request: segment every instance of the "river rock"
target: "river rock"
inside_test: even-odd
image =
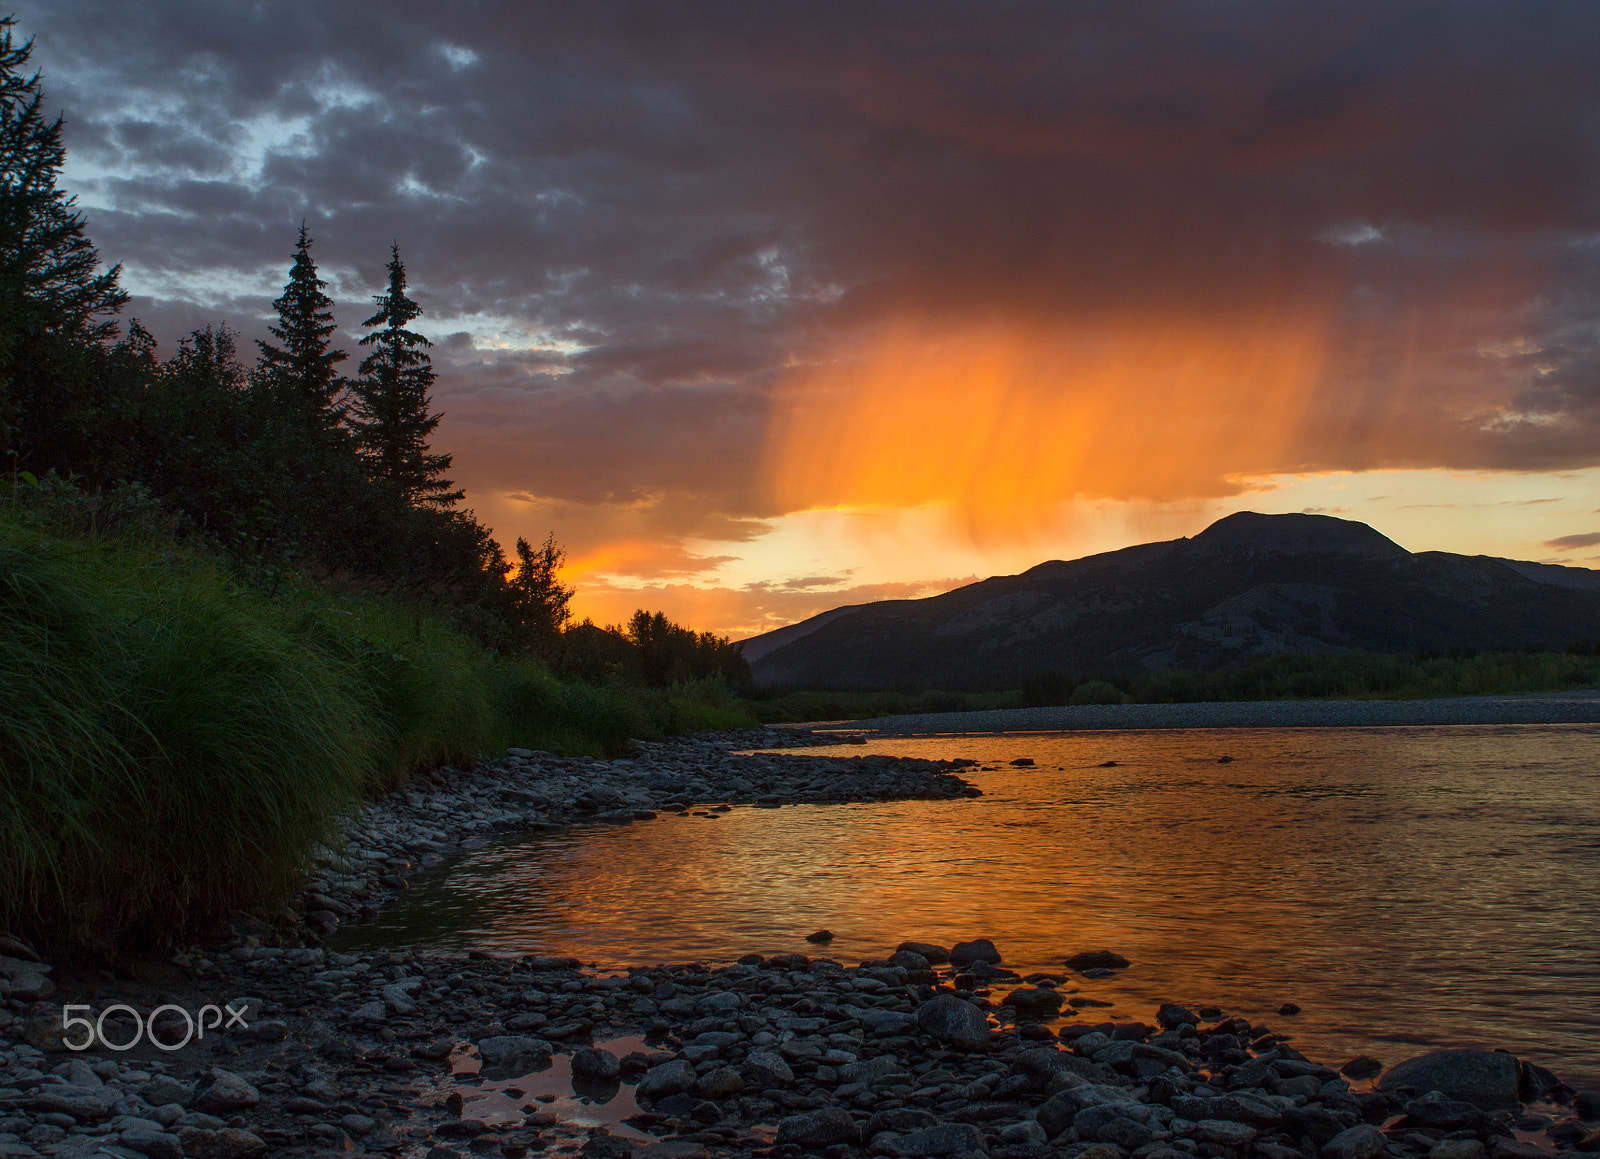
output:
[[[574,1076],[594,1081],[609,1081],[619,1079],[621,1072],[620,1061],[615,1054],[607,1050],[594,1048],[583,1048],[574,1053],[571,1060],[571,1071]]]
[[[1196,1122],[1195,1136],[1203,1141],[1223,1146],[1242,1147],[1254,1140],[1257,1135],[1256,1129],[1247,1124],[1231,1120],[1206,1119]]]
[[[935,964],[945,963],[950,960],[950,951],[938,945],[908,941],[902,943],[897,947],[897,951],[906,951],[918,954],[927,959],[928,962]]]
[[[680,1059],[660,1064],[651,1068],[640,1081],[636,1091],[637,1096],[649,1099],[659,1099],[675,1094],[691,1092],[696,1088],[696,1075],[693,1065],[686,1060]]]
[[[1065,960],[1065,964],[1071,968],[1081,972],[1092,969],[1107,969],[1111,970],[1124,969],[1131,965],[1130,960],[1119,954],[1106,950],[1088,952],[1081,952],[1073,955]]]
[[[745,1089],[745,1083],[738,1070],[730,1066],[721,1066],[698,1078],[699,1093],[705,1098],[719,1103],[740,1093]]]
[[[1484,1144],[1480,1140],[1473,1138],[1446,1138],[1433,1145],[1428,1154],[1428,1159],[1483,1159],[1485,1152]]]
[[[158,1076],[138,1089],[138,1095],[153,1107],[162,1107],[173,1103],[188,1109],[193,1103],[196,1094],[192,1086],[167,1076]]]
[[[1450,1099],[1436,1089],[1421,1098],[1408,1102],[1404,1107],[1406,1115],[1418,1125],[1433,1128],[1454,1129],[1469,1123],[1479,1115],[1479,1109],[1470,1103]]]
[[[138,1152],[152,1159],[184,1159],[184,1149],[178,1136],[161,1130],[155,1123],[148,1126],[141,1125],[124,1128],[120,1133],[118,1141],[122,1146]]]
[[[56,989],[48,975],[52,967],[38,962],[4,955],[0,955],[0,996],[23,1001],[37,1001],[49,997]]]
[[[789,1086],[794,1080],[793,1072],[781,1055],[769,1050],[757,1050],[751,1052],[745,1059],[742,1070],[742,1076],[750,1085],[763,1089]]]
[[[1421,1094],[1435,1090],[1451,1099],[1461,1100],[1485,1110],[1518,1108],[1518,1068],[1516,1058],[1508,1053],[1466,1049],[1436,1051],[1401,1062],[1383,1074],[1376,1086],[1386,1092],[1411,1090]]]
[[[970,1050],[985,1049],[989,1044],[989,1029],[986,1014],[972,1003],[947,995],[940,995],[918,1006],[915,1015],[916,1026],[939,1040],[957,1048]]]
[[[1280,1105],[1262,1096],[1241,1092],[1232,1092],[1223,1095],[1209,1098],[1185,1096],[1174,1097],[1171,1101],[1172,1112],[1177,1116],[1195,1121],[1203,1119],[1216,1119],[1247,1123],[1256,1126],[1274,1125],[1282,1121],[1283,1111]]]
[[[229,1071],[214,1067],[210,1073],[212,1082],[193,1100],[195,1109],[205,1113],[222,1115],[229,1112],[256,1107],[261,1101],[260,1092],[243,1078]]]
[[[551,1043],[545,1040],[524,1035],[498,1035],[480,1039],[476,1044],[480,1058],[485,1066],[499,1068],[527,1064],[531,1066],[553,1057],[554,1048]]]
[[[1052,989],[1028,987],[1014,990],[1003,999],[1001,1005],[1013,1007],[1019,1019],[1047,1020],[1056,1016],[1064,1002],[1064,997]]]
[[[849,1113],[837,1106],[827,1106],[817,1110],[784,1117],[779,1121],[776,1141],[779,1145],[794,1144],[808,1148],[818,1148],[840,1143],[856,1144],[859,1140],[859,1130]]]
[[[981,1152],[986,1149],[983,1134],[975,1125],[962,1123],[945,1123],[897,1135],[889,1134],[872,1140],[874,1152],[901,1159],[921,1159],[925,1157],[939,1157]]]
[[[976,939],[971,941],[958,943],[949,950],[949,960],[952,965],[959,967],[969,965],[976,962],[984,962],[994,966],[1001,963],[1003,957],[990,939]]]
[[[1383,1153],[1387,1145],[1387,1137],[1377,1127],[1370,1124],[1362,1123],[1342,1131],[1322,1145],[1319,1152],[1323,1159],[1370,1159]]]

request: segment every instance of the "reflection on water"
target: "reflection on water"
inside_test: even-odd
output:
[[[719,817],[670,817],[626,828],[595,827],[504,842],[414,879],[408,898],[385,909],[379,924],[349,931],[343,945],[477,947],[576,955],[605,965],[732,958],[747,951],[819,953],[803,936],[824,926],[837,936],[825,953],[845,961],[884,956],[902,939],[943,942],[991,936],[1017,971],[1058,970],[1069,953],[1112,948],[1135,962],[1115,979],[1077,979],[1078,995],[1113,1003],[1101,1016],[1148,1019],[1159,1000],[1218,1005],[1295,1036],[1301,1047],[1340,1059],[1364,1050],[1390,1063],[1414,1051],[1406,1044],[1503,1046],[1547,1064],[1569,1080],[1600,1081],[1600,767],[1600,727],[1580,725],[1352,730],[1211,730],[892,738],[815,755],[880,753],[979,759],[983,799],[735,810]],[[1304,1008],[1292,1019],[1274,1013],[1289,1000]],[[1035,768],[1011,768],[1015,757],[1033,757]]]

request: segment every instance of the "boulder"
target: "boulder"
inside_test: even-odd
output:
[[[526,1065],[530,1069],[546,1062],[552,1057],[555,1048],[546,1040],[524,1035],[498,1035],[481,1039],[476,1043],[480,1059],[485,1067],[502,1068]]]
[[[1081,952],[1073,955],[1065,960],[1065,964],[1075,970],[1082,971],[1090,969],[1124,969],[1131,965],[1130,960],[1119,954],[1106,950],[1090,952]]]
[[[950,951],[938,945],[908,941],[902,943],[897,947],[897,951],[905,951],[918,954],[934,964],[944,963],[950,961]]]
[[[1064,1003],[1063,996],[1051,988],[1025,987],[1014,990],[1002,1000],[1001,1005],[1012,1007],[1016,1012],[1018,1019],[1047,1020],[1055,1017]]]
[[[750,1053],[744,1061],[741,1073],[745,1081],[755,1087],[763,1089],[789,1086],[794,1080],[793,1072],[781,1055],[773,1051],[755,1050]]]
[[[1449,1099],[1464,1101],[1484,1110],[1515,1109],[1519,1106],[1518,1091],[1519,1069],[1515,1056],[1501,1052],[1466,1049],[1436,1051],[1401,1062],[1383,1074],[1376,1086],[1385,1092],[1410,1091],[1420,1095],[1436,1090]]]

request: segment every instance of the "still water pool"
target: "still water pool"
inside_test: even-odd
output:
[[[1135,963],[1113,979],[1074,979],[1075,997],[1110,1004],[1082,1011],[1091,1020],[1149,1020],[1160,1000],[1216,1005],[1293,1036],[1302,1050],[1335,1064],[1364,1051],[1389,1063],[1434,1045],[1506,1047],[1584,1085],[1600,1084],[1600,725],[1170,731],[902,737],[806,752],[820,756],[874,753],[981,761],[965,774],[985,792],[976,800],[741,808],[715,818],[671,816],[627,827],[596,826],[508,840],[413,877],[411,891],[372,924],[341,935],[344,947],[478,948],[568,954],[608,967],[669,961],[727,961],[747,952],[807,952],[848,962],[886,956],[903,939],[943,943],[989,936],[1015,971],[1062,971],[1062,958],[1081,950],[1115,949]],[[803,936],[826,927],[836,938],[822,951]],[[1275,1013],[1287,1001],[1303,1008],[1292,1018]]]

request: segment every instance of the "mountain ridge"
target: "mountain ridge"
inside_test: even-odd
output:
[[[1080,674],[1125,674],[1174,668],[1208,669],[1279,652],[1417,652],[1524,647],[1556,648],[1600,639],[1600,571],[1442,552],[1412,553],[1365,523],[1320,515],[1267,515],[1242,511],[1218,521],[1193,537],[1142,544],[1068,561],[1045,561],[1014,576],[996,576],[932,597],[846,606],[745,642],[755,680],[765,686],[1011,688],[1033,672],[1051,669]]]

